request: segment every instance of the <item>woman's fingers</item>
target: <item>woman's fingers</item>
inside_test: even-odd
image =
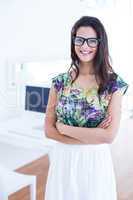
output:
[[[105,121],[102,125],[103,128],[107,128],[110,124],[111,122],[111,118],[109,118],[109,119]]]
[[[103,125],[107,124],[111,122],[111,116],[110,116],[106,118],[104,118],[106,119],[102,121],[101,125]]]
[[[101,126],[101,128],[106,128],[110,125],[111,119],[110,121],[104,122]]]
[[[107,115],[109,116],[105,116],[107,117],[100,123],[98,127],[102,128],[106,128],[110,125],[111,119],[112,121],[111,115]]]

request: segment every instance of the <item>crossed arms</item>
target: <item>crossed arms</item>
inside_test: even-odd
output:
[[[67,144],[93,144],[112,143],[118,131],[120,122],[121,115],[122,95],[121,91],[118,90],[112,94],[112,99],[111,97],[110,103],[108,107],[108,117],[105,119],[103,121],[99,126],[95,128],[77,127],[67,125],[57,122],[55,111],[55,107],[57,102],[57,95],[56,91],[54,87],[51,87],[49,95],[48,105],[47,105],[45,121],[45,133],[47,137]]]

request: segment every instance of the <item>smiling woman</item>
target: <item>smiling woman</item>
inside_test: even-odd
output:
[[[83,62],[88,61],[88,62],[92,60],[95,57],[97,50],[98,43],[100,39],[96,37],[98,36],[97,35],[93,28],[89,27],[80,27],[77,32],[76,37],[74,37],[75,51],[77,55],[80,59],[81,63],[83,60]]]
[[[109,147],[109,143],[112,143],[118,131],[120,121],[122,97],[125,93],[128,87],[127,83],[117,74],[114,71],[109,61],[108,42],[107,35],[103,25],[97,17],[83,16],[76,22],[72,28],[71,35],[71,57],[72,61],[71,66],[68,72],[58,74],[58,75],[52,78],[52,85],[50,90],[48,103],[46,111],[45,126],[45,132],[47,137],[57,141],[55,147],[51,153],[51,160],[47,183],[45,199],[50,200],[58,199],[59,200],[66,200],[70,199],[77,200],[101,200],[105,199],[110,200],[116,200],[117,196],[114,171]]]

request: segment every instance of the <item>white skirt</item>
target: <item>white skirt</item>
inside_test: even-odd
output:
[[[90,145],[70,145],[61,143],[57,143],[54,147],[50,155],[50,166],[47,180],[45,196],[45,200],[115,200],[117,199],[115,178],[110,149],[108,144]]]

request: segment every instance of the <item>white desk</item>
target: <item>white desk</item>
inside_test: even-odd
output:
[[[44,122],[44,115],[39,113],[27,112],[26,112],[22,114],[24,115],[17,116],[11,119],[9,119],[0,123],[0,163],[4,165],[5,165],[11,169],[16,169],[27,164],[36,159],[49,153],[56,141],[51,140],[46,138],[44,134],[44,130],[43,126]]]
[[[16,146],[2,142],[0,142],[0,163],[4,166],[8,167],[10,169],[14,170],[19,168],[45,155],[48,154],[49,150],[47,147],[43,147],[45,148],[43,150],[37,149],[24,148],[17,146]]]

